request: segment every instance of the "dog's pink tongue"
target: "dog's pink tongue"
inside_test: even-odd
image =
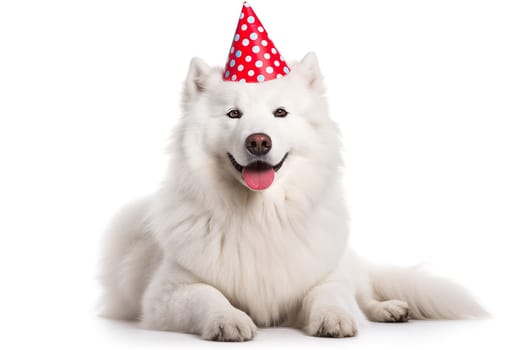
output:
[[[249,188],[253,190],[264,190],[268,188],[272,183],[274,179],[275,173],[272,168],[264,169],[250,169],[249,167],[245,167],[242,172],[242,176],[244,181]]]

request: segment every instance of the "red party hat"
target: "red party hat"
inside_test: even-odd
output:
[[[227,81],[232,81],[252,83],[262,82],[279,78],[289,73],[290,69],[268,36],[267,32],[251,7],[247,2],[244,2],[237,28],[233,40],[223,75],[223,79]]]

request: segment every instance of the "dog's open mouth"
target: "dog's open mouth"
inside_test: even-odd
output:
[[[240,165],[230,153],[227,153],[228,157],[235,169],[236,169],[241,173],[243,180],[248,187],[253,190],[266,190],[273,182],[276,173],[282,166],[288,155],[288,153],[286,153],[280,162],[276,165],[272,165],[263,161],[256,161],[244,166]]]

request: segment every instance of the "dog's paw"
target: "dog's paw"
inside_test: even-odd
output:
[[[342,337],[351,337],[357,335],[357,328],[356,323],[352,317],[347,312],[329,309],[322,310],[315,312],[310,316],[307,326],[305,328],[305,332],[309,335],[313,336],[341,338]]]
[[[214,317],[206,323],[202,333],[202,337],[207,340],[231,342],[237,342],[251,340],[255,335],[257,327],[248,315],[238,309],[234,309],[224,314],[218,315]]]
[[[392,299],[394,300],[389,300],[378,303],[371,307],[368,314],[370,321],[379,322],[407,322],[409,318],[409,307],[407,303],[403,301]]]

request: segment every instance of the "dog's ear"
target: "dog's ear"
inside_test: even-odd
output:
[[[206,82],[211,72],[211,69],[205,61],[198,57],[193,57],[190,64],[185,82],[184,91],[184,97],[186,101],[188,101],[194,98],[199,94],[204,91]]]
[[[314,89],[320,93],[324,93],[325,90],[323,80],[316,54],[313,52],[308,52],[303,58],[298,65],[297,65],[301,75],[306,79],[306,82],[310,88]]]

